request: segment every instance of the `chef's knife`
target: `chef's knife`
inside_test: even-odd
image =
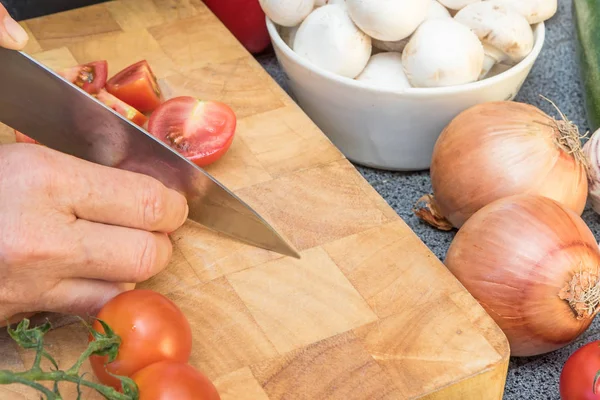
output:
[[[156,178],[168,187],[182,192],[187,198],[190,210],[188,217],[206,227],[258,247],[299,258],[299,253],[256,212],[204,170],[191,162],[164,143],[83,91],[23,52],[0,48],[0,121],[51,148],[91,162],[146,174]]]

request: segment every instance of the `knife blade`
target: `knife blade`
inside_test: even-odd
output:
[[[189,207],[189,218],[203,226],[254,246],[297,258],[301,257],[294,247],[252,208],[203,169],[197,166],[164,143],[54,72],[23,52],[0,48],[0,121],[52,149],[95,163],[145,174],[154,177],[170,188],[177,190],[186,196]]]

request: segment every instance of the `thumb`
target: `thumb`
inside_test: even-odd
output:
[[[27,43],[29,38],[27,33],[19,23],[12,18],[2,4],[0,4],[0,47],[16,50],[22,50]]]
[[[121,293],[135,288],[135,284],[129,283],[117,283],[97,280],[77,279],[64,279],[51,289],[43,294],[39,299],[39,303],[35,305],[34,309],[58,313],[78,315],[85,319],[89,316],[96,316],[104,304],[117,295]]]

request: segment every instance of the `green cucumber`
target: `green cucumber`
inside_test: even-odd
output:
[[[595,132],[600,126],[600,0],[573,0],[573,19],[577,43],[577,55],[584,93],[584,99],[588,122],[591,133]]]

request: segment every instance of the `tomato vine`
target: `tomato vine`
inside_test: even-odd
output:
[[[79,371],[84,362],[92,355],[108,356],[109,363],[113,361],[117,356],[121,340],[105,322],[98,320],[104,329],[104,333],[97,332],[88,324],[82,320],[95,340],[89,342],[87,348],[70,368],[62,371],[53,357],[44,350],[44,335],[52,328],[49,321],[39,326],[31,328],[29,319],[23,319],[15,329],[8,327],[8,332],[12,339],[21,347],[25,349],[34,349],[36,354],[33,364],[29,370],[21,372],[14,372],[7,370],[0,370],[0,384],[4,385],[18,383],[26,385],[37,390],[43,394],[47,400],[62,400],[57,383],[63,381],[77,384],[78,400],[81,399],[81,385],[94,389],[108,400],[139,400],[139,391],[137,385],[131,378],[113,375],[122,382],[123,393],[119,392],[111,387],[85,380]],[[51,363],[54,370],[42,370],[41,363],[44,358]],[[54,382],[52,390],[40,383],[45,382]]]

